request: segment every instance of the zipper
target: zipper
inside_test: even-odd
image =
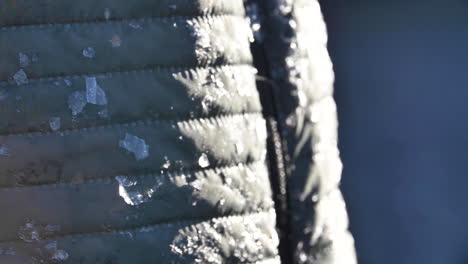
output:
[[[256,83],[263,111],[263,115],[266,121],[268,137],[267,138],[267,156],[270,179],[277,219],[276,222],[278,233],[280,239],[278,248],[282,264],[288,264],[292,263],[292,253],[290,240],[289,236],[290,232],[290,222],[289,203],[287,177],[283,146],[283,140],[281,136],[281,127],[279,124],[279,112],[277,108],[277,100],[274,92],[275,84],[272,80],[272,77],[264,43],[260,41],[254,41],[251,45],[251,50],[253,57],[254,65],[258,72]],[[248,15],[252,16],[252,12],[256,12],[257,19],[261,20],[261,7],[257,0],[247,0],[245,3]]]

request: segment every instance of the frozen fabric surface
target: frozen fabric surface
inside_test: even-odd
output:
[[[177,263],[278,263],[275,215],[265,158],[266,128],[255,83],[255,76],[250,49],[251,33],[241,0],[211,1],[206,0],[142,1],[4,1],[0,1],[0,107],[3,112],[0,125],[0,210],[5,216],[0,227],[0,263],[80,263],[84,264]]]
[[[331,264],[356,263],[353,239],[348,231],[348,219],[344,202],[339,190],[342,166],[337,145],[337,125],[336,106],[332,96],[334,77],[332,66],[327,49],[327,32],[318,1],[302,0],[276,0],[261,2],[251,1],[250,11],[258,9],[258,14],[250,15],[252,22],[261,24],[257,40],[264,49],[268,70],[264,71],[272,81],[271,89],[281,143],[281,166],[277,169],[284,171],[287,204],[280,214],[286,215],[281,220],[283,224],[280,234],[283,244],[281,248],[284,261],[296,263]]]

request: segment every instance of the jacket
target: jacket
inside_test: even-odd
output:
[[[179,0],[25,1],[0,0],[0,7],[0,169],[0,263],[78,263],[82,264],[177,263],[333,263],[354,263],[353,241],[347,230],[347,218],[344,204],[338,187],[341,169],[336,140],[336,108],[332,97],[333,71],[326,49],[326,32],[317,1],[305,1]]]

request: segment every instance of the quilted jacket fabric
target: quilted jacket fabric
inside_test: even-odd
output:
[[[325,47],[325,32],[316,1],[261,1],[246,4],[241,0],[108,0],[54,1],[0,0],[0,212],[0,263],[77,263],[81,264],[176,263],[353,263],[352,240],[348,234],[345,209],[338,188],[340,166],[336,144],[336,116],[331,94],[332,72]]]

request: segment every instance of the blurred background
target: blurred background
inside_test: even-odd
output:
[[[468,264],[468,0],[322,0],[321,4],[329,31],[329,48],[336,74],[335,94],[339,110],[340,128],[340,144],[344,166],[342,186],[349,211],[352,232],[355,238],[360,264]]]

